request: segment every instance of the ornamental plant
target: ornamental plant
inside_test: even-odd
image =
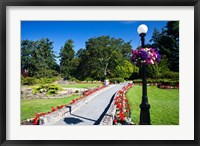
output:
[[[127,99],[125,95],[128,90],[128,89],[132,87],[132,84],[128,84],[128,85],[124,87],[115,94],[117,94],[114,100],[115,100],[114,102],[116,109],[116,111],[113,122],[114,125],[123,125],[131,122],[130,121],[129,119],[130,117],[130,107]]]
[[[138,48],[140,49],[132,50],[132,59],[134,63],[138,66],[142,65],[143,64],[157,64],[155,63],[160,62],[161,58],[161,56],[155,49],[151,48]]]

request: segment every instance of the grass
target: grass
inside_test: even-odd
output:
[[[76,95],[72,95],[72,96],[64,98],[50,99],[39,99],[25,100],[21,100],[21,121],[28,120],[26,119],[35,117],[35,113],[46,112],[51,111],[51,107],[54,106],[54,107],[57,106],[64,104],[68,104],[73,100],[71,99],[75,99],[80,96]]]
[[[150,110],[151,120],[151,124],[154,125],[178,125],[179,123],[179,90],[177,89],[160,89],[155,86],[148,86],[148,97],[149,103],[151,107]],[[139,123],[140,113],[140,109],[139,107],[141,103],[142,93],[142,87],[140,86],[133,86],[127,93],[127,98],[128,98],[131,110],[131,118],[133,122],[137,124]]]
[[[59,86],[66,88],[94,88],[104,85],[101,83],[90,83],[92,84],[88,83],[84,83],[86,84],[62,84]]]

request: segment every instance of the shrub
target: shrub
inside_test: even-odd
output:
[[[37,83],[40,84],[47,84],[52,83],[59,79],[59,77],[53,77],[51,78],[46,77],[38,79]]]
[[[63,89],[59,86],[54,84],[49,84],[51,85],[48,84],[44,84],[46,85],[38,85],[33,87],[33,94],[40,93],[41,93],[45,92],[47,95],[52,94],[56,94],[58,90],[62,90]]]
[[[135,79],[137,80],[133,80],[133,83],[138,84],[142,83],[142,80],[140,79]]]
[[[21,84],[24,85],[33,85],[37,83],[37,79],[33,77],[21,77]]]
[[[88,82],[90,81],[93,81],[94,79],[90,77],[88,77],[84,80]]]
[[[76,90],[75,93],[79,93],[79,90]]]
[[[108,80],[112,83],[120,83],[126,81],[122,78],[111,78]]]
[[[177,86],[179,83],[179,81],[175,81],[169,80],[168,81],[164,81],[160,84],[164,85],[173,86]]]
[[[74,82],[79,82],[79,80],[74,77],[72,77],[67,81]]]
[[[38,86],[34,86],[33,89],[32,93],[34,94],[39,93],[40,93],[40,89],[42,89],[42,86],[40,85],[36,85]]]
[[[168,71],[163,73],[162,72],[161,78],[166,79],[166,78],[169,79],[179,79],[179,73],[177,72]]]
[[[49,90],[48,90],[46,94],[49,95],[58,93],[56,91],[56,90],[51,89]]]

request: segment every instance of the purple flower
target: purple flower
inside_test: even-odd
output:
[[[144,64],[155,64],[155,63],[160,61],[161,59],[161,55],[157,52],[159,51],[157,51],[152,48],[142,48],[140,49],[132,50],[132,60],[135,64],[139,66],[139,65]]]

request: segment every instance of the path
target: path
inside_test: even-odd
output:
[[[123,84],[117,84],[115,85],[111,85],[113,86],[109,89],[97,95],[92,99],[84,105],[83,105],[78,109],[74,111],[69,115],[65,117],[59,121],[54,124],[55,125],[98,125],[107,111],[113,98],[115,93],[125,85]]]

